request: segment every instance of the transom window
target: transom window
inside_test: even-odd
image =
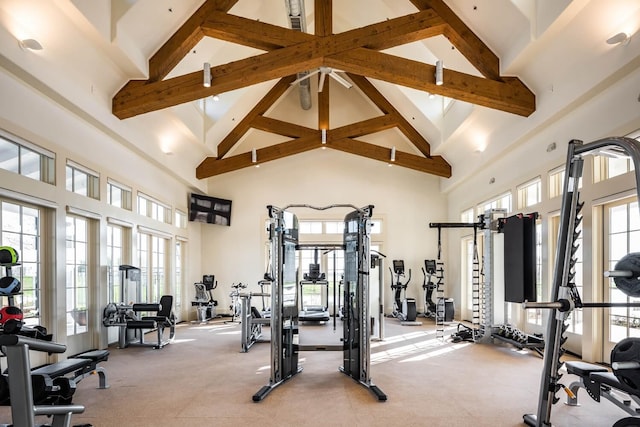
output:
[[[538,177],[533,180],[521,185],[517,187],[518,203],[518,208],[521,209],[529,207],[537,204],[541,202],[541,179],[542,178]]]
[[[66,189],[69,191],[98,200],[99,198],[99,174],[68,159],[66,167]]]
[[[6,132],[0,131],[0,168],[12,172],[40,181],[50,184],[55,184],[55,155],[47,150],[40,148]]]
[[[130,187],[118,183],[108,178],[107,185],[107,203],[113,206],[119,207],[124,209],[131,210],[132,208],[132,192]]]
[[[164,223],[170,224],[172,219],[171,216],[171,209],[168,205],[164,204],[153,198],[142,193],[138,193],[138,213],[141,215],[146,216]]]

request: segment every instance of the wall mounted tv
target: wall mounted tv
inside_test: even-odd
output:
[[[191,221],[230,226],[232,201],[193,193],[190,195],[189,214],[189,220]]]

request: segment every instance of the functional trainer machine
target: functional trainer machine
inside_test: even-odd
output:
[[[565,322],[575,308],[585,308],[639,307],[640,303],[628,303],[600,302],[586,303],[582,301],[574,281],[576,259],[574,245],[580,234],[576,229],[582,220],[580,213],[583,203],[579,202],[579,185],[584,161],[583,156],[590,153],[596,154],[601,150],[614,151],[630,157],[635,167],[636,191],[640,197],[640,143],[634,139],[611,137],[585,144],[581,141],[573,140],[569,142],[566,163],[562,201],[553,279],[551,291],[551,302],[523,302],[524,309],[549,309],[547,320],[546,342],[536,414],[525,414],[523,418],[525,423],[530,426],[542,427],[551,426],[551,412],[553,404],[560,400],[555,394],[562,389],[567,389],[560,381],[562,375],[559,371],[563,364],[560,358],[564,352],[562,345],[565,341],[564,333],[566,329]],[[640,344],[632,340],[622,345],[623,339],[612,352],[613,377],[603,379],[600,372],[591,372],[583,366],[567,365],[570,371],[582,377],[586,376],[599,394],[602,384],[606,387],[619,389],[636,396],[640,395],[638,376],[640,376]],[[615,271],[605,272],[605,276],[613,278],[617,288],[627,295],[635,298],[640,297],[640,259],[636,252],[622,258],[616,265]],[[627,417],[616,422],[614,426],[625,426],[638,425],[640,420],[634,417]],[[616,362],[624,362],[616,366]]]
[[[370,237],[372,205],[360,208],[350,205],[332,205],[324,207],[316,207],[308,205],[290,205],[282,209],[274,206],[267,206],[270,219],[269,234],[271,246],[273,279],[271,297],[272,304],[271,315],[271,370],[269,382],[253,395],[253,402],[262,401],[272,390],[302,371],[298,363],[298,351],[313,350],[335,350],[343,352],[343,365],[339,370],[349,376],[371,391],[379,401],[385,401],[387,397],[370,379],[370,340],[369,297]],[[339,346],[318,348],[298,344],[298,330],[297,277],[295,264],[296,248],[298,241],[298,221],[296,216],[286,210],[292,208],[309,208],[317,210],[324,210],[337,207],[355,209],[345,216],[345,230],[343,236],[345,255],[344,287],[343,292],[345,315],[343,321],[343,344]]]

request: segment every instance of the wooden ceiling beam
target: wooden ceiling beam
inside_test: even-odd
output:
[[[319,139],[318,130],[272,118],[261,116],[256,116],[251,123],[251,128],[288,137],[293,138],[310,137],[314,136]]]
[[[202,24],[202,32],[206,36],[221,40],[268,51],[296,44],[316,40],[313,35],[296,31],[286,28],[241,17],[220,12],[212,12]]]
[[[535,96],[518,78],[504,78],[502,82],[474,76],[448,69],[444,70],[443,76],[444,84],[439,86],[435,84],[435,66],[367,49],[360,48],[330,56],[325,58],[325,65],[352,73],[364,75],[391,83],[413,88],[475,104],[523,116],[528,116],[535,111]]]
[[[380,116],[332,129],[328,133],[328,142],[345,138],[354,138],[390,129],[396,127],[396,120],[389,114]]]
[[[496,80],[501,80],[500,72],[499,59],[483,41],[445,4],[443,0],[410,0],[419,10],[433,9],[447,24],[444,34],[449,40],[474,67],[484,76],[489,79]]]
[[[368,79],[362,76],[350,73],[347,73],[350,78],[367,97],[372,100],[377,107],[382,111],[391,115],[397,123],[397,127],[421,153],[428,157],[430,156],[430,144],[402,115],[377,89]]]
[[[219,158],[224,157],[235,145],[245,133],[249,130],[254,119],[265,113],[290,87],[290,83],[294,80],[295,76],[288,76],[278,81],[268,92],[236,126],[217,146],[217,153]]]
[[[343,139],[332,141],[327,147],[386,163],[395,165],[446,178],[451,178],[451,166],[440,156],[425,157],[396,150],[394,163],[390,161],[391,153],[391,149],[349,138],[343,138]]]
[[[228,1],[229,4],[219,4],[224,2],[213,0],[207,0],[202,5],[164,44],[149,60],[149,77],[148,81],[155,81],[162,80],[193,48],[204,36],[201,26],[204,21],[209,14],[217,10],[221,10],[228,11],[237,1]],[[229,9],[224,10],[228,5]]]
[[[297,154],[318,148],[322,145],[317,134],[312,136],[297,139],[262,148],[256,150],[257,160],[257,164],[260,164]],[[207,158],[196,168],[196,179],[202,179],[257,165],[252,160],[252,152],[247,152],[221,159],[212,156]]]
[[[319,0],[314,2],[314,20],[315,34],[318,36],[330,36],[333,32],[333,28],[332,24],[333,16],[332,0]]]

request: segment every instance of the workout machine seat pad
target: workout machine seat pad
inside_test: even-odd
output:
[[[91,363],[91,359],[68,359],[48,365],[43,366],[30,372],[33,374],[46,375],[52,378],[60,377],[84,367]]]
[[[581,377],[588,377],[591,373],[600,372],[609,372],[606,368],[601,366],[585,362],[577,361],[569,361],[565,363],[568,373],[577,375]]]
[[[76,355],[72,356],[73,358],[84,359],[88,359],[94,362],[99,362],[108,360],[109,350],[94,350],[86,352]]]

